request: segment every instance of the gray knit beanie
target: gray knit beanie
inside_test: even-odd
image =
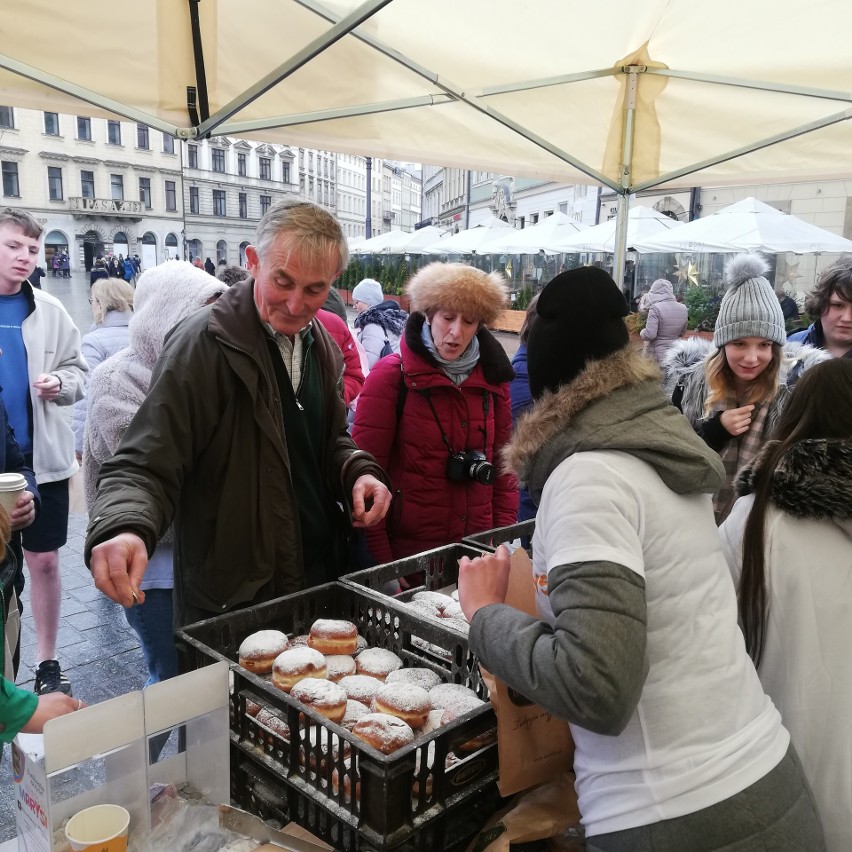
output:
[[[376,280],[369,278],[364,278],[353,290],[353,300],[362,302],[371,307],[378,305],[384,300],[381,284]]]
[[[782,309],[771,285],[764,276],[768,269],[766,261],[758,254],[739,254],[726,265],[726,278],[729,288],[722,300],[714,331],[714,345],[719,348],[732,341],[750,337],[770,340],[782,346],[786,341],[786,330]]]

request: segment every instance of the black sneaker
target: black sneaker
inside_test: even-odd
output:
[[[40,695],[58,692],[71,696],[72,692],[70,681],[62,671],[58,660],[45,660],[37,666],[34,687],[34,692]]]

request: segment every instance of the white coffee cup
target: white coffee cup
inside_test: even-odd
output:
[[[65,835],[73,852],[107,849],[111,852],[126,852],[130,814],[124,807],[112,804],[99,804],[80,811],[69,820],[65,827]]]
[[[0,503],[9,515],[16,507],[17,500],[26,489],[28,484],[26,478],[21,473],[0,473]]]

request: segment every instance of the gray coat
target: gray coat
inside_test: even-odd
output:
[[[673,342],[682,336],[687,327],[688,311],[686,306],[676,301],[671,282],[657,279],[652,286],[649,295],[649,305],[646,327],[640,331],[640,336],[649,343],[649,353],[660,365],[663,361],[666,353]]]

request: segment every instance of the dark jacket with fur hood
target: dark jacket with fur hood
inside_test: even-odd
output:
[[[511,428],[509,382],[515,374],[502,347],[484,326],[477,334],[480,348],[479,360],[470,376],[458,388],[439,367],[420,337],[425,316],[414,312],[409,318],[398,353],[380,360],[369,374],[356,411],[353,438],[360,448],[372,454],[387,472],[392,482],[393,502],[385,522],[365,531],[372,559],[382,563],[460,540],[465,535],[515,523],[518,499],[515,478],[503,472],[491,486],[472,481],[450,481],[445,474],[449,452],[442,437],[441,427],[454,451],[477,450],[484,453],[489,461],[499,464],[499,454],[510,438]],[[397,408],[401,385],[404,380],[407,390],[399,418]]]

